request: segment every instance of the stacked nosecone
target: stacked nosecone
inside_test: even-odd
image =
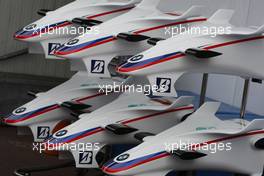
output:
[[[261,176],[264,163],[263,141],[264,137],[264,120],[256,120],[252,122],[236,120],[221,121],[215,115],[220,103],[207,102],[195,112],[193,104],[193,97],[179,95],[175,88],[176,81],[187,73],[212,73],[225,74],[262,79],[263,75],[261,66],[263,53],[263,26],[257,29],[245,28],[237,28],[229,23],[234,11],[228,10],[219,10],[210,18],[205,17],[204,6],[194,6],[184,12],[165,13],[157,9],[158,5],[164,2],[159,0],[133,0],[124,2],[104,1],[91,1],[77,0],[54,11],[43,9],[38,12],[44,17],[20,30],[14,35],[15,39],[29,43],[31,53],[38,53],[45,54],[46,58],[65,59],[71,61],[71,69],[77,72],[71,79],[61,85],[43,93],[34,93],[35,99],[17,109],[4,120],[7,124],[15,126],[27,126],[31,128],[35,142],[41,142],[50,151],[71,151],[77,168],[101,168],[106,174],[117,175],[162,176],[173,170],[177,171],[200,170],[220,170]],[[110,156],[111,150],[110,146],[116,144],[130,144],[139,145],[116,157]],[[228,33],[215,32],[214,37],[205,33],[193,34],[187,31],[193,28],[209,28],[214,27],[229,29]],[[165,30],[169,28],[179,29],[183,26],[189,26],[188,30],[175,36],[168,35]],[[87,29],[87,33],[60,33],[65,30],[80,27]],[[131,86],[152,87],[148,95],[144,89],[133,90]],[[117,87],[127,87],[121,91],[115,91]],[[220,146],[222,150],[217,150],[211,146]],[[45,52],[39,52],[39,47]]]

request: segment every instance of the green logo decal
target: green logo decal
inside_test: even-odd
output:
[[[197,131],[209,130],[216,129],[216,127],[197,127],[196,130]]]

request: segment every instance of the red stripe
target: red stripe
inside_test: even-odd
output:
[[[37,36],[41,34],[44,34],[53,30],[63,27],[73,24],[70,22],[66,22],[62,24],[61,25],[49,28],[47,29],[49,30],[44,30],[44,32],[41,31],[36,33],[32,33],[34,34],[29,36],[22,36],[24,35],[21,36],[19,35],[15,36],[17,35],[13,36],[18,39],[24,39],[31,38]]]
[[[80,103],[88,99],[90,99],[101,96],[106,95],[105,93],[100,93],[90,96],[82,98],[75,100],[75,101]]]
[[[16,120],[13,120],[5,119],[6,124],[7,123],[11,123],[9,124],[13,123],[16,123],[30,119],[37,116],[41,115],[45,113],[48,113],[49,112],[57,109],[61,107],[59,105],[55,105],[51,107],[39,112],[24,118]]]
[[[210,46],[203,48],[206,49],[212,49],[226,46],[240,43],[252,41],[262,39],[264,39],[264,36],[259,36],[257,37],[256,37],[244,39],[233,41],[223,43]]]
[[[124,124],[126,124],[135,123],[133,122],[144,120],[154,116],[156,116],[168,113],[179,111],[193,109],[194,107],[192,106],[190,107],[185,107],[172,110],[159,113],[156,113],[154,114],[141,117],[130,120],[128,120],[120,123]],[[69,143],[80,139],[85,137],[90,136],[97,133],[105,131],[106,130],[102,128],[98,128],[100,129],[91,132],[84,135],[79,136],[69,141],[63,143],[66,144],[64,143]]]
[[[201,18],[199,19],[189,20],[177,22],[164,25],[154,27],[141,30],[135,32],[133,33],[138,34],[148,32],[154,30],[156,30],[162,28],[168,27],[170,26],[184,24],[189,23],[200,22],[208,20],[205,18]]]
[[[166,14],[174,16],[181,16],[182,14],[171,12],[167,12]]]
[[[102,131],[104,131],[104,130],[103,128],[99,128],[95,130],[90,132],[76,137],[68,141],[60,143],[54,144],[51,143],[50,145],[49,141],[43,143],[48,147],[53,147],[51,148],[59,147],[64,144],[70,143],[72,142],[88,136],[98,133]]]
[[[164,99],[155,99],[151,100],[159,103],[160,103],[164,105],[171,105],[172,102],[168,100]]]
[[[264,134],[264,130],[259,130],[261,131],[255,131],[243,134],[227,137],[217,139],[205,142],[191,146],[194,148],[198,148],[196,147],[206,145],[210,144],[224,141],[228,140],[233,139],[244,137],[256,135],[260,134]],[[149,159],[141,162],[134,165],[129,166],[124,168],[116,169],[106,168],[108,167],[101,168],[105,171],[109,173],[114,173],[130,169],[146,163],[160,159],[166,157],[170,156],[170,154],[166,153],[165,154],[155,157]]]
[[[135,8],[133,7],[135,6],[131,7],[115,10],[111,11],[102,13],[100,14],[95,15],[91,16],[86,17],[89,19],[90,19],[99,17],[107,15],[114,13],[120,12],[132,9],[133,8]]]
[[[228,140],[233,139],[244,137],[256,135],[260,134],[264,134],[264,130],[259,130],[261,131],[256,131],[250,132],[243,134],[241,134],[233,136],[226,137],[213,140],[205,142],[206,143],[195,144],[197,145],[193,145],[190,147],[195,149],[199,147],[200,146],[208,145],[209,144],[216,143]]]
[[[66,22],[68,23],[65,23],[61,25],[54,27],[50,28],[47,30],[46,30],[43,32],[34,33],[33,35],[29,36],[22,36],[18,35],[18,36],[15,35],[14,37],[18,39],[25,39],[37,36],[41,34],[43,34],[51,31],[52,30],[67,26],[73,24],[70,22]],[[130,7],[116,10],[102,13],[91,16],[86,17],[90,19],[102,16],[105,16],[110,14],[124,11],[129,10],[135,7],[133,6],[134,7]]]
[[[117,40],[117,38],[113,37],[112,38],[99,42],[98,42],[94,44],[89,45],[82,48],[76,49],[78,50],[70,51],[66,52],[66,51],[61,52],[59,51],[55,51],[54,54],[57,55],[61,55],[59,56],[66,55],[78,52],[86,49],[100,45],[111,42],[112,41]]]
[[[168,58],[150,63],[143,66],[134,67],[128,68],[122,68],[122,66],[117,68],[117,72],[126,73],[126,72],[130,72],[141,69],[154,65],[168,61],[174,59],[183,58],[181,57],[187,56],[183,53]],[[244,39],[233,41],[223,43],[210,46],[203,48],[208,50],[211,49],[218,48],[227,46],[241,43],[246,42],[257,40],[264,39],[264,36],[260,36],[256,37]]]
[[[152,158],[150,158],[146,160],[140,162],[136,164],[122,168],[118,169],[113,169],[105,167],[102,167],[101,169],[106,172],[109,173],[115,173],[126,170],[142,165],[150,162],[156,160],[169,156],[169,153],[163,153],[163,154],[156,156]]]
[[[47,113],[54,110],[58,109],[61,107],[58,105],[54,105],[54,106],[39,112],[25,118],[16,120],[12,120],[6,119],[5,122],[8,123],[13,124],[11,123],[16,123],[27,120],[34,117],[41,115],[45,113]],[[90,96],[75,100],[77,101],[76,102],[82,103],[81,102],[83,101],[94,98],[96,97],[105,95],[104,93],[100,93],[98,94],[97,94]]]
[[[143,120],[147,119],[151,117],[165,114],[173,112],[181,111],[186,110],[190,110],[195,108],[192,106],[188,106],[190,107],[183,107],[179,108],[166,111],[162,112],[160,112],[153,114],[137,118],[136,118],[122,122],[122,124],[127,124]]]
[[[195,22],[204,21],[207,19],[203,18],[201,19],[189,20],[173,23],[160,26],[156,26],[156,27],[149,28],[142,30],[134,32],[136,34],[144,33],[147,32],[170,26],[182,24]],[[104,44],[117,40],[116,36],[115,38],[114,36],[113,38],[111,38],[107,40],[101,41],[103,42],[98,42],[94,44],[86,46],[87,47],[80,48],[77,50],[71,51],[65,52],[67,51],[59,52],[61,51],[55,52],[55,55],[59,55],[61,56],[70,54],[74,53],[90,48],[100,45]]]
[[[123,72],[121,73],[129,72],[141,69],[154,65],[165,62],[171,60],[185,56],[185,54],[181,53],[183,54],[178,54],[174,56],[169,57],[162,60],[158,60],[154,62],[152,62],[142,66],[133,67],[129,68],[122,68],[122,66],[121,66],[117,68],[117,72]]]
[[[99,128],[99,129],[93,131],[89,133],[82,135],[81,135],[66,142],[64,143],[70,143],[77,140],[81,139],[85,137],[90,136],[97,133],[104,131],[104,129],[103,128]]]

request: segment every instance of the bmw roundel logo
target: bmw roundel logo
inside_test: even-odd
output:
[[[77,44],[79,41],[79,39],[74,39],[70,40],[67,44],[68,46]]]
[[[27,109],[24,107],[22,107],[15,110],[16,115],[17,114],[19,114],[25,112]]]
[[[31,24],[27,26],[23,29],[26,31],[29,31],[34,30],[37,26],[37,24]]]
[[[59,137],[63,136],[67,134],[67,130],[63,130],[58,132],[54,135],[58,137]]]
[[[119,161],[123,161],[129,158],[130,155],[128,154],[122,154],[124,155],[120,155],[119,158],[118,156],[116,160]]]
[[[131,61],[131,63],[140,61],[144,56],[142,55],[137,55],[133,57],[128,60],[130,63]]]

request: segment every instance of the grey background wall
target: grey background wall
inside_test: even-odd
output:
[[[1,22],[0,29],[0,56],[22,49],[27,46],[22,43],[13,40],[12,36],[15,31],[38,18],[36,11],[41,8],[46,8],[53,9],[71,1],[72,0],[0,0],[0,18]],[[264,0],[161,0],[160,9],[167,11],[183,11],[195,4],[200,4],[208,6],[208,15],[212,14],[216,9],[223,8],[228,8],[235,9],[236,13],[231,23],[241,26],[258,26],[264,24],[264,13],[263,9],[264,5]],[[9,60],[1,61],[0,66],[0,72],[4,72],[24,74],[35,75],[58,77],[67,78],[72,74],[69,70],[69,65],[67,62],[63,62],[51,60],[45,60],[43,56],[35,55],[25,55]],[[219,100],[232,105],[240,106],[243,83],[242,79],[237,77],[217,75],[210,75],[208,90],[207,96]],[[251,85],[248,106],[248,110],[263,115],[264,113],[263,103],[264,97],[264,86],[253,83]],[[178,87],[198,93],[200,93],[201,75],[199,74],[185,76],[179,84]]]
[[[20,42],[13,40],[13,35],[15,31],[24,26],[31,23],[40,17],[35,13],[42,8],[51,9],[55,9],[73,0],[0,0],[0,19],[1,23],[0,28],[0,57],[7,54],[20,50],[27,47],[26,45]],[[16,58],[0,62],[0,72],[4,72],[19,73],[33,75],[49,76],[62,77],[68,77],[72,74],[69,70],[69,66],[67,62],[51,61],[45,60],[43,56],[37,55],[25,55]]]

